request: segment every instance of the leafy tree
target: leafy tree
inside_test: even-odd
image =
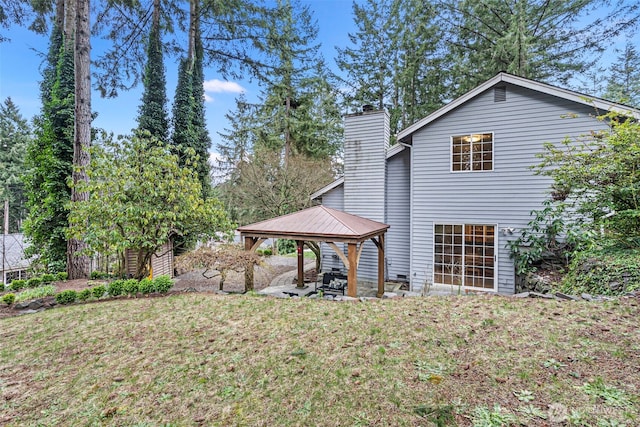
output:
[[[68,226],[68,210],[65,205],[70,199],[70,189],[67,183],[72,173],[74,125],[74,64],[73,51],[65,47],[62,24],[56,24],[52,30],[49,52],[40,87],[43,106],[41,115],[35,119],[36,128],[35,137],[28,146],[25,164],[27,170],[24,177],[28,216],[24,224],[24,230],[31,242],[28,251],[31,255],[38,254],[45,267],[55,271],[65,270],[66,266],[67,239],[65,233]]]
[[[238,180],[229,181],[222,185],[221,191],[223,200],[234,208],[235,220],[243,224],[254,222],[290,213],[311,206],[310,194],[314,191],[331,182],[334,177],[329,160],[310,159],[304,156],[292,156],[287,164],[283,163],[280,154],[272,151],[264,150],[252,154],[246,162],[241,162],[238,169]]]
[[[637,2],[586,0],[459,0],[439,2],[439,6],[444,11],[442,23],[448,27],[449,62],[452,69],[454,95],[462,94],[501,71],[529,78],[566,84],[576,74],[587,70],[591,63],[592,54],[596,54],[609,45],[612,37],[637,25],[640,9]],[[601,8],[609,6],[603,17]]]
[[[213,248],[204,245],[193,251],[184,254],[176,258],[176,268],[185,271],[190,271],[198,269],[202,269],[202,275],[207,279],[220,277],[219,286],[219,290],[223,291],[224,283],[230,272],[243,272],[248,267],[250,268],[261,263],[261,259],[259,255],[252,251],[247,251],[240,245],[226,244]]]
[[[161,144],[151,136],[136,135],[130,139],[119,138],[118,140],[106,139],[99,146],[92,147],[92,158],[88,173],[90,180],[77,182],[78,191],[91,193],[89,200],[74,203],[70,216],[70,234],[83,239],[88,243],[88,252],[95,253],[107,250],[113,253],[122,253],[126,248],[138,252],[138,261],[135,277],[140,278],[147,277],[150,259],[170,238],[188,235],[200,237],[215,237],[222,232],[227,232],[233,228],[221,203],[216,199],[202,199],[199,180],[191,167],[193,160],[187,160],[187,167],[181,167],[177,155],[171,154],[170,148]],[[193,155],[193,151],[185,153]]]
[[[23,185],[21,179],[24,172],[24,161],[27,147],[33,137],[30,125],[10,98],[7,98],[0,106],[0,184],[0,202],[9,200],[9,232],[19,232],[25,214]]]
[[[139,110],[138,127],[140,130],[147,131],[160,141],[164,143],[168,140],[169,132],[169,126],[166,107],[167,100],[166,91],[165,66],[164,68],[160,26],[160,4],[159,0],[154,0],[153,13],[153,22],[148,40],[147,51],[147,61],[143,78],[144,89],[142,100]]]
[[[611,113],[601,118],[610,124],[610,130],[598,133],[577,141],[565,140],[563,146],[557,147],[550,144],[546,145],[540,166],[540,173],[553,177],[554,199],[575,206],[579,220],[595,231],[599,231],[601,226],[619,241],[634,247],[640,246],[640,124],[630,118],[617,116]]]
[[[628,40],[622,52],[618,51],[619,55],[616,62],[611,65],[610,70],[610,75],[608,79],[604,96],[605,98],[624,103],[640,108],[640,56],[632,43]]]

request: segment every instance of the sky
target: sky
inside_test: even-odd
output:
[[[0,43],[0,102],[10,96],[25,118],[30,118],[40,112],[39,85],[41,78],[41,64],[48,45],[48,36],[38,36],[23,28],[13,27],[9,32],[10,42]],[[319,28],[319,41],[322,53],[328,65],[335,69],[336,46],[349,47],[348,32],[354,33],[356,29],[352,16],[352,0],[303,0],[302,4],[308,4],[313,12]],[[205,69],[206,118],[212,141],[212,153],[220,139],[218,132],[223,132],[228,125],[225,114],[235,109],[235,98],[243,91],[251,102],[258,97],[258,88],[247,81],[226,81],[213,69]],[[127,92],[121,92],[116,99],[104,99],[95,91],[92,97],[92,108],[98,115],[92,126],[119,134],[128,134],[135,125],[143,87],[140,86]],[[177,59],[165,56],[167,87],[170,111],[177,79]],[[636,34],[633,39],[640,45],[640,35]],[[615,43],[622,45],[622,40],[612,41],[612,48]]]
[[[24,117],[30,118],[39,113],[41,106],[39,96],[39,83],[42,79],[41,74],[42,55],[47,52],[48,36],[38,36],[23,28],[13,27],[8,34],[10,42],[0,43],[0,103],[10,96]],[[207,125],[213,142],[212,151],[220,140],[217,132],[223,132],[228,125],[225,114],[235,109],[235,98],[243,91],[249,100],[257,99],[259,88],[247,81],[226,81],[213,68],[205,69],[205,101]],[[356,31],[352,16],[352,0],[306,0],[303,4],[309,4],[318,23],[321,50],[328,64],[334,66],[335,46],[344,47],[348,45],[348,33]],[[121,92],[116,99],[103,99],[95,90],[92,95],[92,110],[99,113],[92,126],[119,134],[128,134],[135,126],[143,88],[139,86],[127,92]],[[165,56],[167,91],[170,112],[177,80],[177,59]]]

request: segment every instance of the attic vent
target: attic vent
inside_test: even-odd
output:
[[[500,86],[494,88],[494,102],[501,102],[506,101],[506,86]]]

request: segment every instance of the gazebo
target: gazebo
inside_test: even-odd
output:
[[[320,205],[286,215],[244,226],[237,228],[245,242],[245,251],[255,251],[267,238],[278,238],[295,240],[297,244],[298,264],[298,286],[303,287],[304,263],[303,247],[305,241],[326,242],[336,253],[347,269],[347,296],[357,297],[357,269],[365,240],[371,239],[378,249],[378,273],[377,281],[378,289],[377,294],[380,298],[384,292],[384,237],[389,225],[330,208]],[[245,279],[248,285],[253,285],[253,267],[247,269]],[[336,243],[346,243],[348,247],[346,256]]]

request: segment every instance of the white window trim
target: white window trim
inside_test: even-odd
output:
[[[432,222],[432,234],[431,241],[432,245],[431,252],[431,283],[440,286],[456,286],[458,285],[443,284],[435,282],[435,229],[436,225],[459,225],[463,227],[463,241],[464,243],[464,229],[465,225],[473,225],[494,226],[494,284],[493,289],[473,287],[464,285],[464,275],[462,276],[463,280],[463,285],[459,287],[463,290],[476,291],[480,291],[496,293],[498,292],[499,260],[499,242],[498,223],[481,222],[465,222],[446,220],[437,220]],[[465,247],[463,243],[463,260]],[[464,263],[463,265],[463,272],[464,270]]]
[[[495,132],[491,131],[486,131],[484,132],[475,132],[461,133],[454,135],[450,136],[449,159],[450,173],[458,174],[459,173],[465,174],[466,173],[489,173],[495,171]],[[453,137],[469,136],[474,135],[483,134],[492,134],[492,168],[489,170],[463,170],[457,171],[453,170]]]

